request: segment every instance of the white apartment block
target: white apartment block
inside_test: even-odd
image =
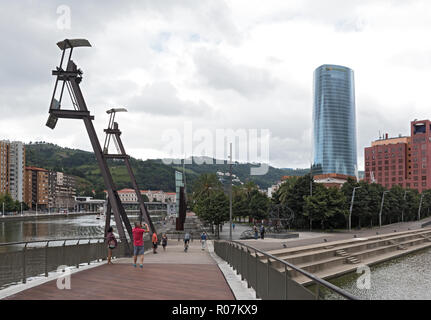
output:
[[[10,193],[13,199],[23,203],[24,200],[24,186],[25,164],[25,148],[23,143],[18,141],[12,141],[9,146],[9,187]]]
[[[175,192],[165,192],[161,190],[141,190],[141,194],[147,196],[150,202],[174,203],[176,202],[175,196],[176,196]],[[134,189],[129,189],[128,188],[117,191],[121,201],[126,203],[129,202],[138,202],[137,196]]]
[[[0,193],[4,193],[8,192],[14,200],[24,201],[24,187],[25,165],[25,147],[23,143],[18,141],[12,141],[4,140],[0,142]]]

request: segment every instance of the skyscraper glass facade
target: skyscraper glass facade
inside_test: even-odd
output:
[[[355,107],[354,75],[353,70],[346,67],[334,65],[322,65],[315,70],[314,75],[313,139],[313,174],[323,174],[334,173],[355,176],[357,164],[356,124]]]

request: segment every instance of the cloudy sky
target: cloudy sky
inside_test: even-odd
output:
[[[431,69],[431,1],[380,0],[273,0],[207,0],[53,1],[11,1],[0,3],[0,27],[2,35],[0,57],[0,139],[53,142],[63,146],[92,150],[83,124],[77,121],[60,119],[55,130],[45,127],[54,81],[50,71],[58,64],[60,53],[55,43],[65,38],[88,38],[93,47],[76,50],[74,60],[84,72],[84,79],[81,86],[91,113],[95,115],[95,125],[101,141],[108,119],[105,109],[115,106],[126,106],[130,112],[118,116],[123,141],[129,154],[141,159],[167,157],[166,146],[163,136],[167,130],[176,130],[182,134],[185,121],[192,122],[193,130],[206,129],[215,134],[216,129],[270,130],[269,155],[270,164],[279,167],[308,167],[311,159],[312,92],[313,70],[323,64],[340,64],[351,68],[355,71],[359,169],[363,169],[363,149],[383,131],[390,135],[409,134],[409,120],[431,118],[429,92]],[[65,4],[70,10],[70,29],[65,22]]]

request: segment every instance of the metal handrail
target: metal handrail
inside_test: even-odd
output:
[[[233,239],[231,242],[247,248],[259,253],[263,254],[267,258],[272,259],[279,262],[288,267],[302,274],[317,283],[325,287],[346,298],[352,300],[360,300],[359,298],[324,280],[310,273],[291,264],[285,261],[254,247],[240,242]],[[226,242],[230,242],[230,241],[225,240]]]
[[[103,237],[88,237],[84,238],[64,238],[54,239],[56,238],[50,239],[35,240],[16,242],[0,243],[0,248],[1,246],[16,245],[33,243],[56,242],[54,241],[69,241],[98,240],[104,240],[107,238]],[[121,239],[117,239],[119,240],[120,243],[121,241]]]

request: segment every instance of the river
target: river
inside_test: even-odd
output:
[[[370,289],[360,289],[357,285],[357,280],[362,274],[352,273],[330,280],[330,282],[356,296],[361,299],[370,300],[431,300],[431,248],[423,250],[376,265],[371,267],[370,282]],[[325,299],[337,299],[334,295],[325,293]]]

